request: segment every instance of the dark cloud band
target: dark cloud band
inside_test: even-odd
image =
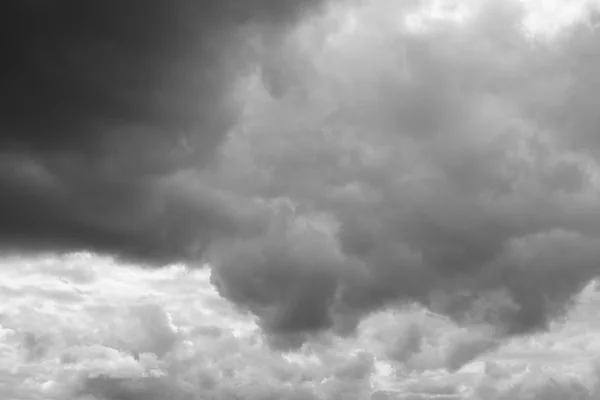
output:
[[[225,225],[234,229],[235,218],[211,191],[191,194],[188,189],[164,183],[167,178],[184,170],[199,170],[209,162],[228,130],[236,121],[238,111],[231,93],[238,73],[250,59],[244,59],[242,30],[253,28],[259,33],[264,26],[273,34],[284,31],[319,1],[224,1],[114,0],[91,2],[9,0],[0,6],[1,19],[0,38],[4,61],[0,67],[0,191],[0,244],[4,249],[37,250],[90,250],[157,263],[190,259],[189,247],[202,247],[202,240]],[[197,186],[198,177],[192,177],[183,186]]]

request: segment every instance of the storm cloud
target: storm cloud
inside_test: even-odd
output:
[[[197,258],[211,235],[236,232],[239,214],[217,191],[203,187],[201,174],[240,113],[235,97],[236,80],[243,71],[260,66],[270,51],[257,51],[261,42],[273,42],[300,18],[321,3],[313,1],[224,1],[112,0],[99,2],[10,0],[1,5],[1,43],[4,61],[0,67],[1,96],[0,135],[0,246],[9,251],[93,251],[159,264]]]
[[[517,1],[464,1],[433,11],[437,2],[377,0],[363,2],[231,1],[126,1],[86,5],[74,2],[8,2],[1,32],[9,61],[1,67],[3,91],[0,143],[0,244],[9,251],[62,251],[87,250],[159,265],[177,261],[211,264],[211,279],[221,295],[255,316],[275,348],[295,348],[327,331],[350,336],[364,317],[380,309],[418,303],[461,324],[492,332],[473,348],[456,350],[449,369],[456,369],[506,336],[542,330],[569,309],[574,295],[599,273],[600,245],[598,106],[599,31],[590,24],[591,11],[545,37],[529,31],[527,6]]]

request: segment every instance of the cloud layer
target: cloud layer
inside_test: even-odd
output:
[[[322,2],[272,1],[149,1],[126,0],[83,6],[77,2],[8,2],[1,30],[9,61],[0,70],[4,87],[0,146],[0,246],[11,253],[85,250],[158,266],[181,261],[196,266],[209,262],[212,281],[221,296],[256,319],[272,348],[283,350],[333,340],[329,334],[352,337],[364,319],[382,309],[418,304],[464,327],[441,357],[421,354],[423,342],[418,326],[385,354],[417,370],[433,364],[457,371],[474,357],[498,347],[504,338],[548,329],[554,319],[567,313],[576,294],[597,275],[600,238],[598,167],[600,143],[596,134],[599,34],[586,7],[554,32],[526,23],[534,11],[519,1],[447,2],[445,8],[432,1],[399,2],[388,0]],[[67,358],[77,365],[82,357],[97,360],[80,367],[94,372],[86,383],[96,389],[107,358],[125,366],[128,374],[149,374],[156,360],[169,352],[175,336],[165,332],[114,347],[73,348]],[[365,380],[372,366],[369,355],[357,355],[348,370],[340,369],[331,382]],[[131,323],[167,325],[161,313],[144,307],[132,310]],[[42,355],[43,339],[27,336],[26,345],[33,359]],[[354,383],[329,388],[338,396],[355,391]],[[112,381],[121,389],[124,376]]]
[[[262,61],[269,52],[258,52],[259,44],[284,33],[302,16],[320,3],[262,0],[239,3],[227,1],[110,0],[91,5],[73,1],[33,1],[11,0],[2,5],[2,43],[6,60],[0,68],[0,78],[3,89],[0,134],[0,205],[1,213],[0,244],[7,249],[23,251],[90,250],[158,264],[196,258],[212,235],[237,232],[238,214],[231,204],[213,189],[204,188],[199,175],[232,125],[238,120],[238,106],[233,92],[238,75]]]
[[[377,312],[362,321],[353,337],[340,338],[332,335],[287,353],[272,349],[260,331],[257,319],[239,312],[216,292],[209,282],[210,270],[188,270],[180,266],[154,270],[138,268],[91,255],[76,254],[68,256],[37,258],[2,258],[0,273],[0,397],[10,399],[42,400],[169,399],[179,400],[272,399],[309,400],[349,399],[542,400],[571,398],[585,400],[598,398],[597,337],[599,331],[597,286],[590,284],[578,298],[578,306],[560,323],[555,323],[548,332],[510,341],[499,346],[491,353],[456,370],[448,370],[462,349],[470,350],[469,342],[477,342],[482,332],[463,328],[446,318],[416,306]],[[79,279],[72,271],[86,271],[87,279]]]

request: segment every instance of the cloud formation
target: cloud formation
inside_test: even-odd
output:
[[[308,343],[298,350],[284,353],[271,348],[261,333],[255,317],[242,313],[221,297],[210,284],[210,270],[192,270],[179,266],[161,269],[144,269],[89,254],[77,254],[60,257],[15,257],[1,259],[0,278],[0,397],[10,399],[62,400],[163,399],[187,400],[268,399],[314,400],[343,399],[497,400],[594,399],[598,397],[597,338],[600,330],[597,285],[589,285],[578,298],[578,304],[561,323],[554,323],[548,332],[513,339],[457,370],[447,371],[448,359],[470,336],[476,338],[481,332],[468,332],[448,318],[434,314],[421,307],[393,308],[375,313],[362,320],[355,335],[342,338],[334,335]],[[401,345],[390,340],[403,336],[420,336],[421,347],[402,359],[392,359],[390,350]],[[83,282],[67,279],[63,273],[72,269],[83,270],[95,278]],[[78,293],[79,297],[66,299],[63,293]],[[32,293],[30,285],[43,289]]]
[[[363,316],[386,305],[418,302],[465,325],[488,325],[494,332],[475,353],[492,346],[496,338],[546,329],[551,320],[569,309],[572,297],[599,272],[598,153],[593,129],[596,80],[591,72],[597,68],[598,30],[588,25],[585,11],[570,25],[547,36],[534,35],[525,28],[529,10],[520,2],[467,2],[432,12],[433,2],[401,3],[381,0],[333,7],[331,12],[308,20],[288,35],[285,46],[304,67],[282,65],[280,76],[292,76],[286,95],[272,98],[258,77],[248,79],[245,123],[238,126],[222,150],[222,180],[245,196],[262,199],[274,209],[268,231],[254,240],[227,240],[210,248],[214,282],[224,296],[258,316],[266,333],[290,338],[289,346],[298,345],[298,337],[329,329],[350,334]]]
[[[198,258],[212,235],[236,233],[241,211],[213,188],[204,187],[200,172],[210,161],[231,126],[239,119],[234,90],[239,74],[264,62],[271,51],[258,51],[260,44],[286,32],[301,16],[320,6],[320,1],[225,1],[111,0],[85,5],[77,1],[35,1],[11,0],[2,5],[2,45],[5,61],[0,68],[2,88],[0,135],[0,220],[0,246],[10,251],[94,251],[157,264]]]
[[[596,135],[599,33],[585,10],[552,34],[540,37],[526,30],[531,11],[520,1],[449,2],[441,9],[435,1],[400,2],[391,0],[312,2],[257,0],[249,2],[129,0],[84,7],[76,2],[8,2],[2,15],[11,20],[2,25],[9,61],[0,70],[5,91],[0,132],[0,220],[0,247],[11,252],[85,250],[158,265],[181,261],[196,265],[209,262],[212,281],[220,295],[257,320],[272,348],[287,350],[334,340],[329,333],[351,338],[365,318],[380,310],[417,303],[463,327],[466,333],[438,351],[423,351],[423,329],[408,330],[385,354],[409,369],[460,369],[475,357],[498,346],[501,339],[543,330],[572,306],[574,296],[599,273],[600,223],[598,207],[600,146]],[[176,336],[166,331],[138,338],[125,349],[138,357],[149,352],[162,358],[176,347]],[[130,320],[137,327],[168,325],[159,311],[141,307]],[[327,394],[342,397],[356,388],[335,383]],[[120,358],[120,354],[93,349],[98,358]],[[359,358],[358,371],[370,371],[369,357]],[[81,292],[61,296],[65,303],[79,301]],[[223,332],[205,326],[208,336],[220,337]],[[358,372],[337,372],[363,382]],[[34,356],[39,342],[27,339]],[[75,279],[94,280],[93,274]],[[42,296],[38,287],[27,290]]]
[[[153,270],[117,265],[107,258],[85,255],[72,255],[63,257],[2,259],[1,289],[11,285],[11,293],[0,292],[0,394],[1,398],[74,399],[245,399],[281,398],[302,400],[332,398],[367,399],[371,389],[371,377],[375,372],[375,355],[351,342],[337,342],[288,356],[270,349],[252,318],[239,313],[210,286],[208,269],[192,271],[181,267]],[[61,271],[74,266],[94,271],[96,279],[84,283],[61,280]],[[82,295],[79,299],[66,303],[52,292],[80,291]],[[31,295],[26,282],[48,290]]]

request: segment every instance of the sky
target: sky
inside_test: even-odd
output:
[[[0,40],[6,60],[0,67],[0,396],[10,400],[155,400],[238,399],[583,400],[600,398],[599,318],[600,306],[600,138],[599,134],[600,4],[594,0],[186,0],[106,0],[101,2],[10,0],[0,5]]]

